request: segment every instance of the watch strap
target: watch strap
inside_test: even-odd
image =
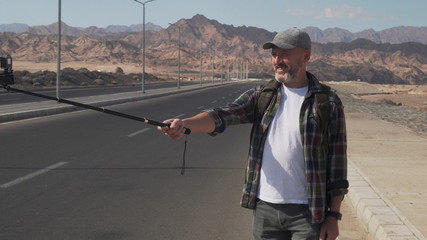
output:
[[[342,218],[342,214],[339,212],[332,211],[328,211],[327,214],[327,216],[331,216],[336,218],[337,220],[341,220]]]

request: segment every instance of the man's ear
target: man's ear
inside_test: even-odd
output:
[[[311,51],[309,50],[305,50],[304,55],[304,61],[307,63],[310,59],[311,55]]]

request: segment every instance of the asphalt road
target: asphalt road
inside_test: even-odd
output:
[[[45,240],[54,239],[186,239],[251,239],[252,212],[239,206],[246,162],[250,126],[237,126],[216,137],[195,134],[188,137],[185,175],[180,175],[184,140],[174,141],[164,136],[153,127],[137,122],[87,110],[78,112],[11,123],[0,125],[0,144],[1,148],[0,167],[0,239],[41,239]],[[230,85],[116,106],[111,109],[158,120],[179,116],[185,117],[198,113],[201,109],[224,104],[233,100],[242,92],[257,83]]]

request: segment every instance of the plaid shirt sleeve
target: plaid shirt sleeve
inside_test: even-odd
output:
[[[328,134],[329,139],[328,162],[328,166],[329,172],[327,190],[328,194],[332,197],[338,195],[343,195],[347,193],[347,189],[349,185],[347,179],[347,147],[346,126],[345,121],[344,108],[342,103],[338,96],[333,93],[335,96],[333,101]]]
[[[230,103],[223,107],[204,110],[204,112],[208,112],[213,118],[215,122],[215,131],[209,134],[213,136],[223,132],[228,126],[230,126],[245,123],[253,123],[255,105],[257,97],[259,94],[261,86],[253,88],[245,92],[238,97],[234,102]]]

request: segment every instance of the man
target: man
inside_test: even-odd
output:
[[[229,126],[244,123],[253,123],[251,135],[249,157],[245,183],[241,205],[254,210],[253,239],[336,239],[338,235],[338,221],[341,217],[340,210],[341,202],[348,189],[347,172],[346,139],[345,118],[342,103],[334,91],[327,91],[330,106],[327,134],[322,131],[318,105],[314,96],[325,90],[325,86],[320,84],[314,75],[305,70],[311,55],[311,40],[307,33],[296,28],[291,28],[276,35],[273,41],[264,44],[263,49],[271,49],[277,92],[261,116],[257,116],[259,99],[264,87],[260,86],[245,92],[229,106],[208,110],[188,119],[171,119],[164,122],[171,124],[169,128],[158,128],[172,139],[180,139],[184,134],[185,128],[189,128],[194,133],[208,133],[212,135],[222,132]]]

